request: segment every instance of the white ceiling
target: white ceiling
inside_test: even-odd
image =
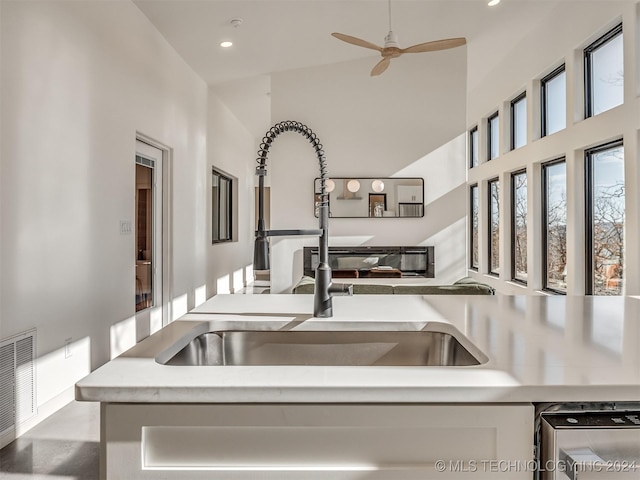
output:
[[[336,39],[329,34],[339,32],[358,37],[381,46],[389,29],[388,0],[132,0],[197,74],[201,76],[255,137],[260,138],[272,122],[270,96],[272,73],[370,58],[370,62],[363,62],[362,80],[369,78],[369,72],[380,57],[374,50],[353,46]],[[608,2],[613,0],[502,0],[497,7],[489,7],[486,0],[391,0],[392,25],[402,47],[445,38],[467,37],[468,49],[477,45],[476,51],[492,47],[484,41],[499,29],[508,45],[517,45],[520,37],[527,34],[526,30],[547,18],[560,3],[579,9],[589,3]],[[488,51],[483,60],[489,69],[495,62]],[[218,45],[224,40],[234,41],[233,47],[225,49]],[[242,18],[242,25],[234,28],[229,22],[235,18]],[[427,53],[406,55],[400,62],[414,55],[431,55]]]
[[[210,85],[219,85],[240,79],[265,75],[275,72],[372,57],[372,67],[376,61],[377,52],[347,44],[330,36],[331,32],[340,32],[359,37],[381,46],[388,29],[388,0],[133,0],[136,4],[193,69]],[[558,2],[571,0],[504,0],[496,7],[487,7],[487,0],[392,0],[392,24],[402,47],[439,39],[464,36],[470,43],[484,31],[506,25],[512,15],[524,16],[536,13]],[[224,40],[234,41],[233,47],[225,50],[218,45]],[[235,18],[243,18],[243,23],[235,28],[228,23]]]

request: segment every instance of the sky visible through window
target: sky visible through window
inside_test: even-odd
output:
[[[526,97],[524,97],[513,104],[513,112],[512,110],[513,118],[513,149],[516,149],[526,145],[527,139],[527,110]]]
[[[619,34],[595,50],[591,53],[592,111],[592,115],[596,115],[622,104],[624,99],[624,69],[623,46],[623,35]]]
[[[565,128],[566,124],[566,72],[563,71],[545,83],[546,95],[545,114],[545,131],[546,135],[550,135]]]

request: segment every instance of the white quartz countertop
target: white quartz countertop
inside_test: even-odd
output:
[[[283,402],[319,403],[479,403],[609,401],[640,401],[640,299],[632,297],[512,296],[453,296],[365,295],[333,298],[334,318],[318,319],[312,317],[313,295],[217,295],[76,383],[76,398],[83,401],[157,403],[272,403]],[[450,323],[489,359],[481,365],[464,367],[330,366],[175,366],[162,364],[198,334],[215,330],[329,330],[333,329],[418,330],[428,328],[430,322]]]

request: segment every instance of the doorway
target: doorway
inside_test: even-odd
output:
[[[163,174],[164,162],[167,151],[139,139],[136,142],[135,171],[135,218],[134,222],[135,244],[135,273],[135,304],[137,341],[158,330],[167,323],[168,316],[165,289],[167,283],[165,279],[165,206]]]
[[[386,193],[369,193],[369,217],[383,217],[384,213],[387,209],[387,197]]]

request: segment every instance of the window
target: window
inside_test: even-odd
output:
[[[499,113],[497,112],[489,117],[487,121],[488,160],[491,160],[499,156]]]
[[[471,221],[470,224],[470,268],[476,270],[479,268],[479,201],[478,184],[470,186],[470,217]]]
[[[233,213],[233,179],[229,176],[213,168],[212,173],[212,243],[228,242],[232,241]]]
[[[499,242],[500,238],[499,223],[500,218],[499,205],[499,179],[493,179],[488,182],[489,200],[489,217],[490,221],[489,236],[489,259],[490,265],[489,272],[490,274],[499,275],[500,264],[499,253]]]
[[[527,114],[526,93],[523,93],[511,101],[511,149],[513,150],[521,147],[527,144]]]
[[[587,281],[585,293],[595,295],[621,295],[623,282],[625,207],[624,152],[622,142],[618,141],[586,151],[586,223],[587,229],[586,275]]]
[[[469,167],[472,168],[476,167],[478,164],[478,130],[477,125],[470,130],[469,135]]]
[[[512,256],[512,280],[524,283],[527,283],[527,175],[525,170],[512,174],[511,179],[512,216],[511,221],[512,227],[511,232],[512,236],[511,240]]]
[[[567,257],[566,242],[566,218],[567,214],[566,195],[566,164],[564,158],[543,165],[542,185],[543,189],[542,199],[543,203],[543,288],[558,293],[566,293],[566,261]]]
[[[552,72],[541,80],[542,118],[542,136],[550,135],[566,127],[566,78],[565,67],[564,64]]]
[[[624,99],[624,69],[623,46],[622,23],[584,49],[585,73],[585,95],[586,117],[591,117],[622,104]]]

